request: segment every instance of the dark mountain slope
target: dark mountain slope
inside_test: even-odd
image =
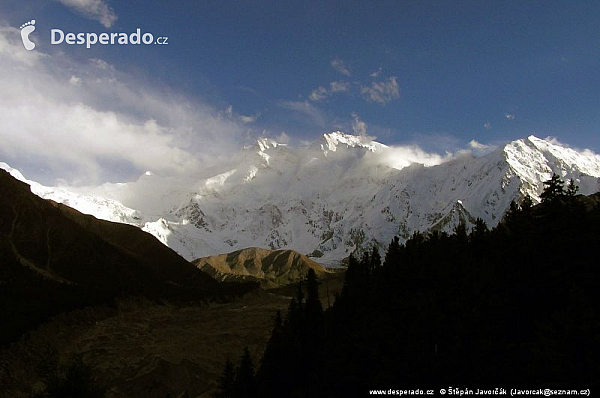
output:
[[[59,209],[62,215],[75,222],[80,226],[112,245],[122,252],[144,264],[145,271],[155,274],[162,280],[182,286],[188,286],[193,280],[195,289],[205,290],[209,293],[214,287],[214,280],[202,272],[196,272],[196,267],[190,267],[190,263],[181,257],[173,250],[159,242],[155,237],[137,227],[129,225],[100,220],[92,216],[83,214],[65,205],[52,202],[49,202],[54,206]]]
[[[0,317],[3,323],[0,333],[0,344],[9,341],[53,314],[84,306],[111,302],[114,297],[121,295],[143,295],[152,299],[166,298],[199,300],[215,296],[220,290],[216,282],[150,235],[135,227],[98,220],[91,216],[87,216],[65,206],[44,200],[32,194],[28,185],[13,178],[6,172],[0,169],[0,302]]]

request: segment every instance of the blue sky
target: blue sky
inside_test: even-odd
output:
[[[3,23],[6,40],[22,23],[36,18],[36,31],[32,36],[37,48],[29,53],[46,54],[35,59],[35,74],[43,83],[49,75],[54,79],[42,94],[51,97],[50,103],[64,102],[68,106],[83,105],[86,111],[104,119],[113,115],[125,127],[152,133],[159,141],[172,133],[177,137],[177,149],[184,149],[196,160],[183,160],[180,168],[201,159],[202,142],[191,143],[195,134],[200,141],[222,139],[232,146],[261,135],[291,140],[313,140],[327,131],[365,132],[390,145],[416,144],[427,150],[441,153],[464,148],[473,139],[491,145],[531,135],[557,137],[561,142],[600,153],[600,1],[127,1],[122,3],[110,0],[0,1],[0,23]],[[168,36],[168,45],[93,45],[91,50],[79,45],[49,45],[49,30],[57,27],[65,32],[133,32],[138,28],[155,36]],[[112,169],[112,178],[91,165],[81,173],[96,173],[91,179],[113,179],[118,170],[132,169],[131,174],[146,166],[143,161],[90,151],[100,169]],[[40,173],[45,166],[49,175],[61,174],[60,170],[40,163],[24,143],[2,156]],[[73,164],[85,166],[87,160],[73,156],[63,170],[72,169]],[[157,156],[170,156],[180,160],[181,155],[157,146]],[[64,92],[58,100],[52,85],[64,78]],[[142,93],[153,106],[142,106],[130,98]],[[15,72],[12,81],[23,75],[14,62],[5,68]],[[158,108],[169,106],[178,108],[171,114]],[[192,120],[188,124],[175,120],[173,115]],[[64,177],[73,182],[78,177],[72,174]],[[146,122],[157,122],[156,132]],[[32,85],[13,89],[30,90]],[[195,112],[206,116],[196,120]]]

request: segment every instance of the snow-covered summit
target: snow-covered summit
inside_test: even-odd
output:
[[[343,146],[348,148],[363,147],[374,153],[376,150],[388,147],[386,145],[373,141],[371,137],[364,136],[350,135],[338,131],[327,134],[323,134],[324,143],[320,144],[323,151],[328,151],[335,152],[339,146]]]
[[[261,138],[257,139],[257,144],[261,152],[271,148],[276,148],[279,146],[285,146],[285,144],[281,144],[272,139],[268,138]]]
[[[329,264],[337,263],[354,251],[377,245],[384,249],[395,235],[405,240],[415,231],[452,231],[460,221],[469,226],[480,217],[492,228],[502,219],[512,200],[520,200],[528,194],[537,202],[545,181],[555,172],[565,179],[574,179],[584,195],[600,191],[600,156],[588,151],[578,151],[552,140],[533,137],[517,140],[479,156],[462,152],[452,156],[429,154],[416,147],[389,147],[366,137],[334,132],[325,135],[314,144],[299,148],[260,138],[254,146],[245,148],[220,167],[207,171],[205,176],[175,180],[144,174],[136,181],[123,184],[106,184],[89,192],[74,193],[62,188],[43,187],[30,182],[34,193],[69,205],[100,218],[132,223],[151,233],[188,259],[192,259],[252,247],[291,249],[310,255],[319,262]]]
[[[503,149],[503,153],[510,167],[509,174],[519,177],[521,195],[530,195],[535,201],[539,201],[539,196],[543,187],[543,182],[548,180],[554,172],[566,180],[575,179],[582,193],[592,193],[599,190],[598,181],[600,174],[600,156],[588,150],[578,151],[558,143],[551,139],[540,139],[534,136],[530,136],[525,139],[520,139],[509,143]]]

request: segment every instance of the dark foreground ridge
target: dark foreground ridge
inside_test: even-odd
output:
[[[137,227],[100,220],[80,213],[66,206],[42,199],[31,193],[28,185],[15,179],[4,170],[0,170],[0,317],[2,324],[0,331],[0,346],[15,340],[22,334],[56,314],[87,306],[111,304],[116,297],[129,296],[143,296],[152,300],[181,300],[202,301],[225,297],[226,293],[236,294],[252,286],[228,288],[218,284],[211,278],[154,238]]]

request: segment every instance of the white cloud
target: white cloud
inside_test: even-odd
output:
[[[483,144],[475,140],[471,140],[468,145],[470,150],[473,154],[477,156],[481,156],[491,152],[497,148],[496,146]]]
[[[260,117],[260,113],[258,113],[254,115],[239,115],[239,120],[244,124],[249,124],[254,122]]]
[[[346,66],[343,61],[337,58],[332,60],[331,60],[330,64],[335,70],[343,75],[347,76],[351,76],[351,72],[350,71]]]
[[[318,87],[318,88],[312,91],[309,97],[311,101],[319,101],[323,100],[328,97],[328,92],[326,88],[321,86]]]
[[[400,90],[397,79],[394,75],[384,80],[376,81],[372,81],[370,86],[358,82],[352,83],[345,81],[334,81],[330,83],[328,87],[320,86],[313,90],[309,96],[309,100],[315,102],[319,102],[324,100],[336,93],[349,92],[356,86],[359,90],[363,98],[370,102],[375,102],[384,105],[391,101],[400,97]],[[344,67],[340,60],[332,60],[332,66],[337,65],[336,69]],[[374,79],[381,74],[381,69],[371,75]]]
[[[352,129],[354,133],[355,134],[361,136],[366,136],[367,132],[367,126],[365,122],[361,120],[360,119],[358,114],[354,112],[351,115],[353,120],[352,125]]]
[[[71,75],[70,80],[69,78],[69,83],[72,85],[76,86],[81,84],[81,78],[74,75]]]
[[[433,152],[427,152],[417,145],[395,146],[389,147],[383,151],[381,158],[381,162],[391,167],[399,169],[403,168],[415,163],[422,164],[425,166],[434,166],[465,156],[483,156],[497,149],[497,146],[489,144],[483,144],[475,140],[471,140],[468,144],[467,148],[456,148],[452,150],[447,150],[444,155]],[[453,141],[449,136],[448,140]]]
[[[342,81],[335,81],[330,83],[329,88],[324,88],[326,87],[320,86],[311,92],[309,99],[316,102],[324,100],[332,94],[337,93],[350,91],[350,83]]]
[[[515,119],[515,115],[510,113],[506,113],[508,114],[505,114],[506,119],[510,121],[514,120]]]
[[[0,22],[0,61],[13,63],[16,68],[23,67],[30,67],[46,56],[45,54],[39,51],[22,51],[23,47],[19,29],[13,27],[2,25]],[[18,47],[21,51],[15,51]],[[2,73],[2,75],[6,75],[6,73]]]
[[[394,99],[399,98],[399,86],[397,82],[396,77],[392,76],[386,80],[378,82],[373,81],[370,87],[368,86],[361,86],[361,92],[367,101],[374,102],[384,105]]]
[[[483,144],[475,140],[471,140],[466,147],[461,147],[454,145],[459,141],[451,136],[432,134],[430,137],[435,140],[440,139],[446,141],[444,155],[434,151],[426,151],[419,145],[402,145],[385,147],[378,151],[377,155],[370,155],[368,161],[399,169],[415,164],[421,164],[427,167],[434,166],[465,156],[482,156],[498,149],[498,146],[490,144]]]
[[[409,166],[412,164],[421,164],[428,167],[438,165],[453,158],[453,155],[449,154],[442,156],[436,153],[430,153],[426,152],[418,146],[395,146],[391,147],[388,147],[378,152],[378,156],[369,155],[376,163],[385,165],[397,169],[401,169]]]
[[[289,144],[291,140],[290,136],[284,132],[281,132],[281,133],[279,136],[275,137],[275,141],[281,144]]]
[[[382,68],[379,68],[378,70],[370,74],[371,77],[373,78],[377,78],[381,75],[382,71]]]
[[[97,21],[107,28],[109,28],[115,23],[118,18],[112,9],[102,0],[56,0],[66,6],[73,9],[88,19],[98,20]]]
[[[114,66],[101,59],[96,58],[92,58],[88,60],[90,64],[91,65],[96,68],[103,70],[108,70],[112,71],[114,70]]]
[[[330,83],[330,92],[334,93],[341,92],[348,92],[350,89],[350,83],[341,81],[335,81]]]
[[[260,113],[259,113],[252,115],[244,115],[235,113],[233,109],[232,105],[229,105],[222,114],[227,118],[234,121],[244,124],[249,124],[254,122],[260,117]]]
[[[225,120],[211,107],[156,87],[156,84],[137,80],[117,70],[104,61],[97,59],[82,63],[71,59],[63,53],[51,55],[37,51],[24,51],[17,28],[0,26],[0,90],[3,94],[0,99],[0,159],[18,168],[25,168],[30,178],[51,184],[48,175],[81,184],[94,184],[102,182],[123,180],[149,170],[166,175],[197,170],[215,159],[215,153],[238,147],[238,141],[244,129],[237,120]],[[44,169],[47,174],[38,177],[34,174]]]
[[[311,121],[317,125],[321,127],[325,127],[325,117],[322,111],[314,106],[308,101],[282,101],[277,104],[280,108],[286,109],[308,116]]]
[[[487,130],[491,129],[492,126],[490,122],[485,122],[483,125],[483,127]]]

